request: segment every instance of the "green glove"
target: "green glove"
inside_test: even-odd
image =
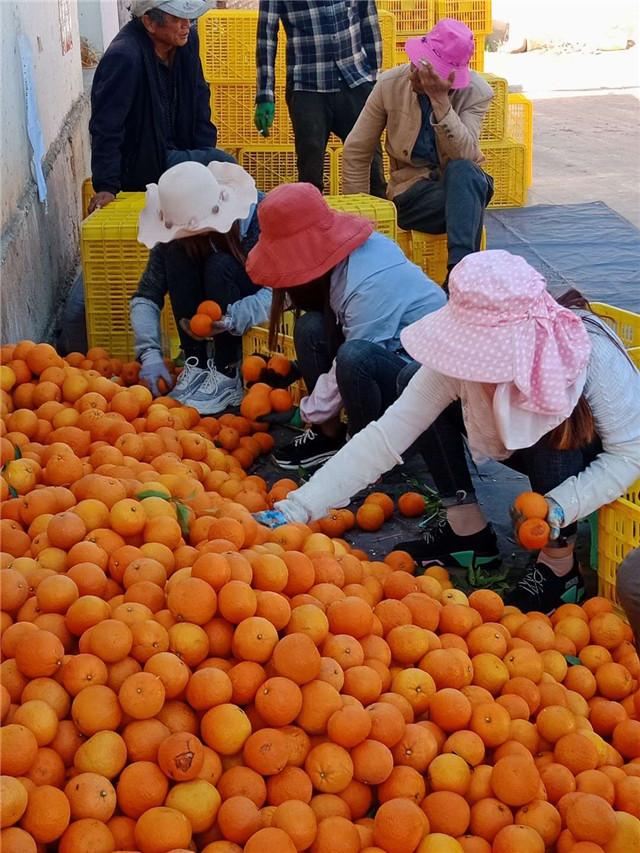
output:
[[[275,113],[275,104],[272,102],[266,102],[262,103],[256,104],[254,116],[254,123],[258,131],[265,137],[269,136],[269,130],[274,121]]]

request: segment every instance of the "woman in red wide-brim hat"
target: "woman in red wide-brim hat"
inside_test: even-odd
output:
[[[396,379],[410,359],[399,338],[404,328],[445,304],[445,294],[415,265],[408,260],[395,242],[374,230],[370,222],[361,217],[332,210],[318,190],[310,184],[285,184],[271,191],[258,209],[260,237],[248,256],[246,270],[252,281],[273,290],[270,325],[271,343],[275,342],[285,308],[292,307],[295,313],[294,340],[298,365],[310,394],[300,402],[299,418],[310,427],[289,445],[274,452],[274,460],[281,467],[294,470],[319,466],[344,444],[345,431],[340,419],[341,408],[345,408],[351,436],[377,418],[397,398]]]

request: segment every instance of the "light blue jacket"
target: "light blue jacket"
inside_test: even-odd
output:
[[[355,250],[334,269],[331,280],[330,304],[341,326],[345,339],[359,339],[379,343],[392,352],[400,349],[400,331],[406,326],[444,305],[446,300],[444,292],[416,265],[409,261],[396,242],[375,231],[364,244]],[[241,335],[251,327],[268,321],[271,303],[271,289],[263,288],[257,293],[229,306],[226,313],[228,329],[233,333]]]

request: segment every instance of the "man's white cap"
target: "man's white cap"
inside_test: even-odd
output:
[[[130,8],[132,13],[135,17],[139,18],[148,12],[154,9],[173,15],[179,18],[187,18],[192,20],[197,18],[212,8],[212,4],[206,0],[132,0]]]

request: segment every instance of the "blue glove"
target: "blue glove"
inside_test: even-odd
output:
[[[284,514],[278,510],[273,509],[259,512],[253,514],[253,518],[259,523],[271,529],[274,529],[288,523]]]
[[[173,385],[173,381],[160,352],[156,350],[148,350],[142,354],[141,359],[142,364],[139,376],[140,380],[146,383],[154,396],[159,396],[161,393],[158,387],[158,380],[162,378],[170,389]]]
[[[257,104],[256,103],[254,115],[254,123],[257,129],[263,137],[269,137],[269,131],[274,121],[275,113],[275,104],[272,102],[265,102]]]
[[[548,512],[546,520],[549,525],[551,530],[550,535],[550,540],[555,540],[559,538],[561,529],[564,525],[565,519],[562,507],[553,499],[546,497],[545,499],[548,506]]]

